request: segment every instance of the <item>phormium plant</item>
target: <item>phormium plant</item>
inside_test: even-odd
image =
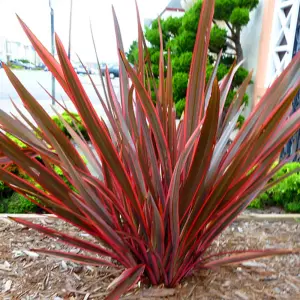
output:
[[[50,254],[85,264],[126,269],[111,285],[112,291],[107,299],[116,299],[139,280],[156,285],[164,283],[166,287],[174,287],[184,278],[196,270],[214,267],[270,255],[292,253],[297,250],[250,250],[242,252],[212,253],[207,251],[222,231],[228,227],[256,196],[271,185],[265,186],[269,180],[287,161],[283,161],[274,168],[270,168],[280,153],[283,146],[300,126],[300,110],[289,116],[291,104],[300,86],[300,52],[267,91],[244,124],[230,145],[229,140],[242,110],[242,99],[251,77],[247,78],[238,91],[234,100],[224,116],[223,109],[232,80],[238,66],[233,66],[227,76],[219,83],[216,79],[217,62],[208,84],[205,79],[210,29],[214,10],[214,0],[205,0],[203,4],[191,67],[185,112],[177,127],[172,94],[172,72],[170,54],[168,58],[166,78],[164,72],[164,50],[161,46],[160,59],[160,79],[157,87],[153,76],[141,26],[138,21],[139,41],[139,64],[133,69],[124,56],[119,24],[113,11],[120,62],[120,104],[107,75],[104,100],[94,85],[107,116],[107,124],[99,118],[68,58],[60,40],[56,35],[56,44],[59,62],[54,59],[24,23],[20,20],[22,27],[38,53],[76,107],[90,138],[93,148],[60,117],[75,142],[70,141],[8,67],[4,65],[6,73],[35,122],[31,122],[20,112],[27,125],[23,124],[20,120],[1,111],[0,116],[1,131],[0,136],[1,164],[15,163],[33,180],[37,182],[41,188],[8,172],[5,167],[0,170],[0,179],[33,202],[38,202],[44,209],[93,236],[98,242],[93,243],[20,219],[15,220],[70,245],[89,252],[90,255],[67,253],[56,250],[34,249],[40,253]],[[60,168],[72,186],[67,185],[53,170],[53,165]],[[22,149],[4,134],[9,133],[28,146]],[[155,105],[150,95],[153,88],[156,93]]]

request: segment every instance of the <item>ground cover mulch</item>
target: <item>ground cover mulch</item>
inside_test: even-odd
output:
[[[46,237],[26,227],[17,224],[6,219],[0,219],[0,299],[24,299],[28,300],[41,299],[52,299],[56,300],[67,299],[104,299],[107,294],[107,286],[120,272],[113,269],[83,266],[57,258],[40,255],[27,250],[34,248],[40,248],[57,249],[80,253],[77,249],[59,243],[54,239]],[[210,271],[202,271],[187,279],[174,289],[166,289],[162,286],[154,288],[144,286],[138,287],[122,298],[127,299],[235,299],[300,299],[300,254],[267,258]],[[300,248],[300,223],[295,221],[275,222],[240,221],[233,224],[217,239],[213,246],[213,252],[249,249],[276,248]],[[92,238],[79,231],[75,228],[59,220],[52,218],[35,219],[34,221],[83,238],[91,240]]]

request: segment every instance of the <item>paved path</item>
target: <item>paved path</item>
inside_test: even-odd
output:
[[[36,71],[14,70],[15,75],[19,78],[22,83],[43,106],[48,113],[54,114],[51,107],[52,101],[45,91],[41,88],[40,84],[49,91],[51,91],[51,73],[43,71]],[[13,87],[9,81],[3,69],[0,69],[0,108],[7,112],[16,112],[10,100],[10,96],[21,109],[23,107],[22,103]],[[81,81],[97,112],[104,117],[104,113],[92,85],[89,80],[88,76],[84,75],[79,75]],[[68,108],[72,111],[74,111],[74,106],[68,99],[62,88],[61,88],[56,81],[56,98],[60,101],[62,96],[66,102]],[[94,81],[102,94],[102,92],[99,75],[91,75]],[[119,92],[119,79],[113,79],[113,85],[118,96]]]

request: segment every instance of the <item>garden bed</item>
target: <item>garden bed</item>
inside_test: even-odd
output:
[[[59,244],[53,239],[43,236],[35,231],[2,218],[0,222],[0,299],[11,299],[103,299],[107,293],[106,289],[108,285],[118,274],[115,270],[88,266],[82,267],[71,262],[26,251],[32,248],[62,249],[77,252],[74,248]],[[129,299],[161,299],[165,297],[170,299],[297,299],[300,293],[300,255],[293,255],[269,258],[244,263],[240,265],[228,267],[212,271],[202,271],[188,279],[175,289],[151,288],[144,287],[133,291],[124,298]],[[300,223],[295,221],[285,222],[249,221],[235,223],[223,233],[221,237],[214,244],[214,251],[221,251],[240,250],[246,248],[300,248]],[[90,238],[73,227],[57,219],[44,217],[35,219],[35,221],[58,229],[83,238]]]

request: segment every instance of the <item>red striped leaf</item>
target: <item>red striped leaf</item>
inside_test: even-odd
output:
[[[109,285],[108,289],[113,289],[111,293],[107,296],[106,300],[117,300],[122,294],[130,289],[140,278],[144,271],[145,267],[144,265],[138,265],[134,267],[126,270]]]

